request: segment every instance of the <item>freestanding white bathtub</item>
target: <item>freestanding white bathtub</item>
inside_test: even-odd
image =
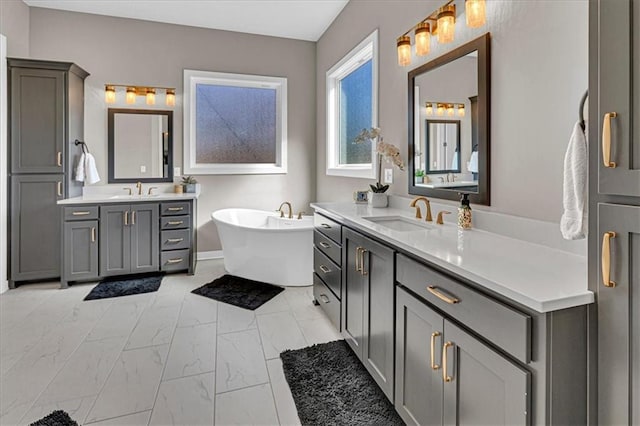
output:
[[[213,220],[217,227],[222,246],[225,268],[231,274],[245,278],[285,286],[305,286],[312,285],[313,262],[313,217],[304,215],[302,219],[279,218],[279,213],[248,209],[233,208],[219,210],[212,213]]]

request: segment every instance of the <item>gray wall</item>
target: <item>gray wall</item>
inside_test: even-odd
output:
[[[491,114],[492,210],[514,215],[559,222],[562,210],[562,171],[564,154],[573,125],[577,119],[579,101],[587,86],[588,68],[588,4],[585,0],[547,1],[507,1],[495,0],[487,2],[487,24],[479,29],[466,29],[463,13],[457,23],[455,41],[447,45],[432,44],[432,52],[426,58],[414,59],[409,67],[398,67],[395,43],[396,38],[438,7],[443,1],[373,1],[351,0],[317,44],[317,197],[319,201],[350,200],[353,190],[367,187],[369,180],[325,176],[326,145],[325,95],[326,71],[375,28],[379,29],[379,123],[386,141],[399,145],[406,160],[407,150],[407,71],[487,32],[492,33],[492,87]],[[396,170],[390,193],[407,196],[407,173]],[[464,3],[456,0],[457,8],[464,8]]]
[[[0,0],[0,33],[7,37],[7,57],[29,57],[30,24],[30,8],[21,0]]]
[[[85,106],[85,138],[96,161],[103,183],[107,180],[107,105],[104,101],[104,84],[109,82],[177,88],[174,116],[174,161],[177,166],[182,166],[183,130],[182,97],[183,69],[189,69],[288,77],[288,175],[274,175],[196,176],[202,187],[202,195],[198,202],[198,251],[212,251],[221,249],[215,226],[209,217],[212,211],[227,207],[245,207],[274,210],[285,200],[291,201],[296,210],[309,210],[308,204],[315,198],[315,43],[150,22],[36,8],[31,8],[30,55],[34,58],[74,61],[92,74],[86,81]],[[157,96],[156,108],[165,109],[163,96]],[[119,101],[112,107],[128,107],[120,93]],[[144,99],[140,98],[135,108],[145,108]]]

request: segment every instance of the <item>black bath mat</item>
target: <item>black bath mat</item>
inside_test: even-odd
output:
[[[297,350],[284,351],[280,355],[283,362],[284,373],[292,393],[301,423],[307,425],[405,425],[391,404],[344,340],[339,341],[316,345]]]
[[[156,274],[151,276],[139,276],[124,279],[120,277],[116,279],[103,280],[95,287],[91,291],[83,300],[91,300],[131,295],[153,292],[157,291],[160,286],[164,274]]]
[[[255,310],[284,290],[284,288],[270,284],[251,280],[227,274],[207,284],[192,291],[193,293],[249,310]]]
[[[56,410],[51,413],[45,417],[35,422],[30,424],[30,426],[78,426],[78,423],[73,420],[65,411],[60,410]]]

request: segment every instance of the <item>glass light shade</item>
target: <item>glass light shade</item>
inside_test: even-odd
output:
[[[166,94],[166,106],[175,106],[175,91],[170,89],[167,89]]]
[[[454,107],[452,104],[449,104],[447,107],[447,115],[450,116],[454,116],[455,112]]]
[[[431,103],[426,103],[426,115],[433,115],[433,107]]]
[[[445,111],[444,106],[445,105],[439,104],[437,106],[437,110],[436,114],[439,116],[443,116]]]
[[[397,38],[397,44],[398,64],[401,66],[408,66],[411,62],[411,50],[410,37],[405,35]]]
[[[416,55],[421,56],[427,55],[430,51],[430,24],[425,22],[421,22],[417,27],[415,31],[415,45]]]
[[[135,104],[136,100],[136,92],[135,88],[129,87],[126,90],[126,103],[129,104]]]
[[[155,103],[155,89],[147,89],[146,98],[146,104],[149,105],[154,105]]]
[[[484,25],[486,21],[486,0],[466,0],[465,4],[465,8],[466,22],[467,26],[471,28],[476,28],[480,27]]]
[[[116,94],[115,87],[113,86],[106,86],[105,91],[105,102],[109,104],[115,103],[116,99]]]
[[[460,117],[464,117],[465,115],[465,108],[464,104],[459,104],[458,107],[458,116]]]
[[[437,38],[439,43],[448,43],[454,41],[455,25],[455,6],[449,5],[441,8],[438,14],[437,23],[438,30],[437,33]]]

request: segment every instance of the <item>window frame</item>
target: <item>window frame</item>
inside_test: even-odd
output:
[[[287,78],[255,75],[203,71],[184,69],[184,117],[183,174],[210,175],[259,174],[287,174]],[[196,163],[196,84],[204,84],[256,88],[267,88],[276,90],[276,163]]]
[[[375,147],[372,143],[371,152],[372,162],[367,164],[340,164],[340,125],[340,97],[338,92],[339,82],[365,62],[371,59],[372,65],[372,122],[370,127],[377,127],[378,119],[378,29],[376,29],[326,72],[326,174],[330,176],[338,176],[359,178],[376,179],[377,163],[375,159]]]

